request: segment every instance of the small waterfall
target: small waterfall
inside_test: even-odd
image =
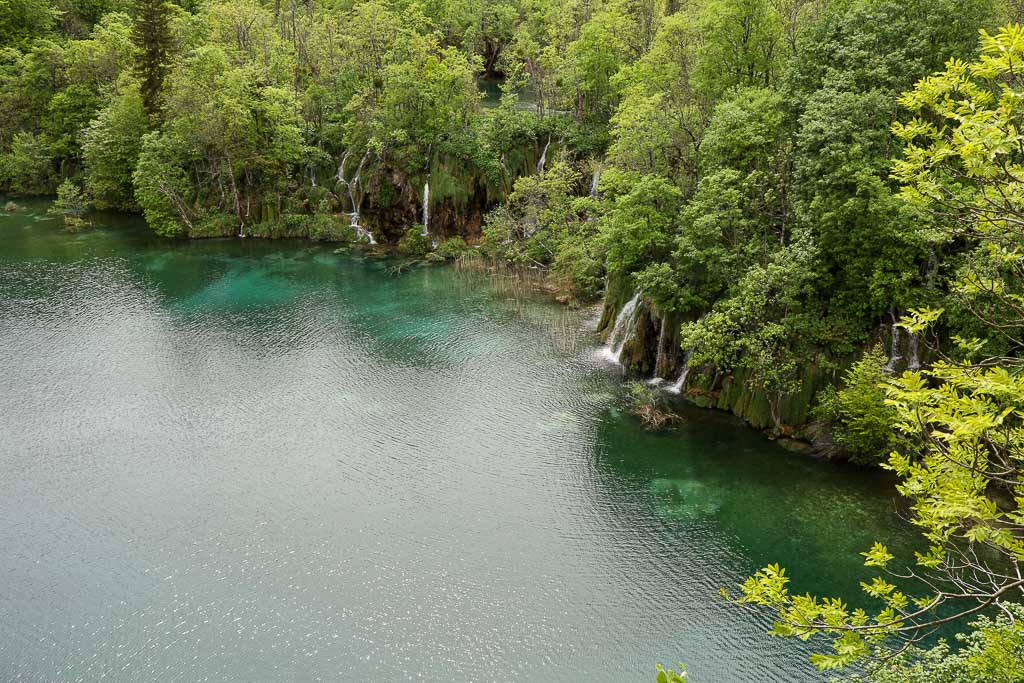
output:
[[[599,195],[598,187],[601,174],[601,170],[599,166],[593,172],[591,185],[589,194],[592,199],[597,199]]]
[[[350,225],[355,231],[358,237],[365,240],[371,245],[377,244],[371,232],[360,224],[360,217],[361,195],[357,201],[354,189],[359,189],[360,176],[364,165],[370,153],[370,149],[366,151],[357,168],[355,176],[350,180],[345,179],[345,169],[351,150],[346,150],[339,164],[336,176],[337,182],[345,187],[352,210],[347,214],[350,218]]]
[[[536,168],[539,175],[542,175],[544,172],[546,164],[546,157],[551,141],[551,137],[550,134],[547,142],[543,149],[542,154],[537,164]]]
[[[422,236],[426,237],[430,235],[429,225],[430,223],[430,190],[429,183],[431,163],[432,147],[432,142],[428,146],[425,159],[425,172],[426,176],[423,189],[422,202]]]
[[[908,336],[908,347],[909,355],[908,370],[912,371],[916,371],[920,370],[922,366],[919,354],[919,336],[915,333],[910,333]]]
[[[372,150],[367,149],[360,162],[356,170],[354,177],[350,180],[345,179],[345,167],[351,151],[347,149],[339,164],[336,176],[337,182],[345,187],[350,202],[351,210],[349,214],[352,220],[352,225],[358,229],[362,195],[356,196],[356,191],[360,190],[361,173]]]
[[[890,358],[886,368],[888,372],[895,372],[898,364],[903,358],[900,353],[901,339],[901,329],[898,323],[893,323],[891,327],[891,335],[892,339],[891,344]]]
[[[676,394],[680,394],[685,386],[690,370],[690,358],[691,352],[688,348],[684,353],[683,364],[683,368],[679,377],[673,385],[666,390],[671,393]]]
[[[623,307],[618,316],[608,339],[608,344],[604,350],[605,357],[619,364],[624,345],[629,339],[636,323],[636,319],[639,313],[639,305],[641,294],[639,290]]]
[[[377,243],[372,233],[364,227],[355,222],[352,225],[356,232],[358,237],[364,239],[372,246],[376,246]],[[356,214],[354,219],[358,219],[358,214]]]
[[[422,233],[423,236],[429,236],[430,208],[429,204],[430,200],[430,192],[429,179],[424,183],[423,192],[423,196],[422,200],[423,204],[422,211],[422,222],[423,226]]]
[[[664,355],[664,346],[666,331],[666,318],[668,317],[663,315],[660,322],[660,329],[656,354],[656,360],[654,370],[654,379],[660,378],[660,371],[663,365]]]
[[[238,235],[239,238],[245,238],[246,236],[244,231],[245,227],[244,221],[243,223],[240,223],[240,231]]]
[[[350,154],[350,150],[346,150],[339,164],[336,176],[337,181],[347,186],[347,182],[344,176],[344,169]]]

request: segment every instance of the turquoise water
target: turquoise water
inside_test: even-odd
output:
[[[865,574],[859,554],[876,538],[904,548],[910,540],[894,511],[892,483],[875,475],[793,455],[722,414],[692,410],[672,432],[651,434],[621,411],[621,378],[598,358],[589,313],[574,314],[546,301],[514,298],[488,281],[443,266],[389,273],[390,262],[334,254],[327,245],[249,240],[178,242],[156,240],[136,218],[101,216],[96,230],[70,236],[36,204],[0,221],[0,680],[396,680],[651,681],[654,662],[686,662],[697,683],[825,680],[806,663],[801,645],[765,636],[765,622],[723,603],[717,592],[771,561],[787,565],[798,590],[854,593]]]

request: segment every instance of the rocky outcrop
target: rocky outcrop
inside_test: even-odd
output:
[[[753,380],[750,370],[723,372],[711,367],[690,367],[686,364],[687,354],[681,346],[679,332],[683,323],[697,318],[661,312],[648,300],[640,296],[637,313],[631,316],[635,322],[617,358],[626,370],[641,377],[664,379],[671,385],[678,381],[678,396],[696,405],[730,412],[742,418],[755,428],[777,431],[784,435],[812,441],[816,438],[816,426],[812,424],[812,411],[817,393],[837,381],[853,359],[834,359],[822,352],[807,360],[802,369],[802,379],[799,390],[783,398],[777,407],[780,425],[776,425],[768,395]],[[609,285],[597,331],[604,339],[609,335],[622,307],[633,295],[626,285],[611,281]]]

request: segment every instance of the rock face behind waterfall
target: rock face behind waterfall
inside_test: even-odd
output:
[[[424,176],[413,176],[390,168],[385,175],[375,174],[369,182],[361,216],[362,223],[389,242],[397,242],[411,225],[422,222],[424,215],[422,207],[424,195]],[[429,233],[439,239],[457,236],[472,237],[480,234],[486,213],[494,202],[494,189],[488,187],[486,179],[467,171],[465,176],[449,180],[447,192],[435,190],[435,184],[431,182],[431,199],[429,215]],[[451,187],[457,180],[459,186],[453,191]]]
[[[878,337],[889,357],[886,370],[893,374],[900,374],[906,371],[913,371],[920,370],[928,359],[928,349],[925,348],[918,335],[910,333],[894,324],[882,327],[879,331]]]
[[[397,242],[413,224],[429,221],[429,234],[440,241],[457,235],[470,240],[480,236],[486,214],[505,198],[517,177],[534,173],[543,150],[528,144],[502,166],[508,176],[500,182],[489,176],[485,169],[478,167],[470,160],[448,156],[434,152],[428,169],[420,169],[414,173],[369,161],[363,173],[365,196],[361,210],[361,222],[388,242]],[[429,186],[429,215],[423,212],[425,189]],[[558,144],[550,142],[548,153],[549,160]]]
[[[670,377],[681,367],[683,354],[679,344],[678,332],[682,321],[678,316],[662,314],[653,307],[650,302],[641,296],[633,322],[619,353],[618,360],[626,369],[644,376]],[[611,333],[619,313],[632,296],[632,292],[610,288],[597,330],[606,340]],[[659,359],[659,344],[662,350]]]
[[[650,301],[641,297],[633,328],[622,348],[618,359],[624,368],[639,378],[660,378],[666,380],[668,388],[674,389],[682,374],[687,356],[681,346],[679,332],[682,323],[697,319],[671,313],[662,315]],[[695,405],[731,412],[759,429],[771,429],[775,427],[768,395],[757,386],[748,370],[721,372],[709,367],[690,366],[677,393]],[[811,418],[811,411],[816,393],[830,384],[835,383],[856,356],[836,360],[820,352],[803,365],[800,389],[782,400],[780,410],[785,434],[813,440],[815,436]],[[609,285],[597,331],[606,339],[610,334],[620,311],[633,294],[628,288],[613,281]],[[660,359],[658,351],[663,317],[665,328]]]

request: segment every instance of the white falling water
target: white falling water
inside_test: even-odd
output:
[[[679,395],[684,387],[690,370],[690,350],[687,350],[684,355],[682,372],[676,382],[666,390],[671,393]]]
[[[345,169],[351,150],[346,150],[339,164],[336,176],[337,182],[345,187],[352,210],[347,214],[350,218],[350,225],[355,231],[358,237],[372,245],[378,245],[372,233],[360,224],[360,218],[361,194],[357,200],[356,192],[359,188],[361,172],[370,153],[370,149],[366,151],[358,166],[354,177],[350,180],[345,179]]]
[[[546,157],[551,141],[551,136],[549,135],[548,141],[544,147],[536,168],[539,175],[542,175],[544,172],[546,164]]]
[[[890,372],[895,372],[897,365],[903,358],[900,353],[901,337],[901,329],[897,323],[893,323],[891,327],[891,335],[892,339],[891,344],[890,358],[886,369]]]
[[[422,231],[422,236],[427,236],[431,233],[429,232],[430,212],[430,193],[429,180],[424,183],[422,200],[423,204],[422,211],[422,222],[423,226]]]
[[[608,338],[608,344],[603,351],[603,355],[608,359],[619,364],[624,346],[633,330],[639,311],[639,305],[641,294],[639,290],[623,307],[617,317],[611,333]]]
[[[656,360],[654,370],[654,379],[660,378],[660,369],[662,366],[664,355],[664,346],[666,331],[666,316],[662,316],[660,323],[660,329],[656,354]]]
[[[597,200],[599,193],[598,189],[599,187],[599,182],[601,174],[601,169],[598,167],[593,171],[592,180],[590,188],[590,197]]]
[[[344,176],[344,169],[348,158],[350,154],[350,150],[346,150],[339,164],[336,177],[337,181],[347,186],[347,182]]]
[[[909,358],[908,365],[908,370],[913,371],[918,371],[922,367],[919,354],[919,336],[915,333],[910,333],[908,337]]]
[[[359,238],[364,239],[372,246],[378,245],[372,233],[367,229],[357,223],[352,223],[352,226],[355,230]],[[359,217],[356,213],[356,219]]]

